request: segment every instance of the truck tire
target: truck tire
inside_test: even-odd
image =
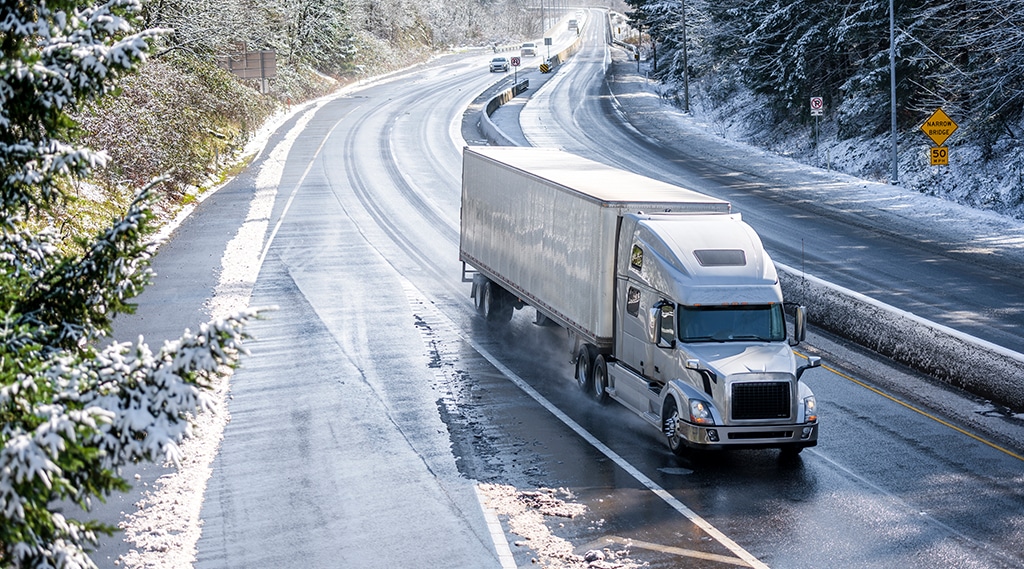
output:
[[[480,275],[475,275],[473,279],[472,293],[471,295],[473,299],[474,305],[478,313],[483,314],[483,290],[488,279]]]
[[[575,374],[578,385],[583,392],[589,395],[592,395],[594,375],[594,363],[596,350],[589,344],[583,344],[578,350],[576,360],[576,369]]]
[[[792,445],[788,446],[785,446],[780,449],[780,457],[785,460],[786,459],[794,459],[803,451],[804,447],[797,445]]]
[[[485,319],[490,323],[499,324],[506,323],[511,319],[512,313],[514,308],[505,290],[500,286],[489,280],[484,283],[482,298],[482,313]]]
[[[662,414],[662,430],[665,435],[670,450],[677,456],[683,457],[688,456],[688,449],[679,434],[676,426],[680,420],[679,409],[675,397],[669,396],[665,402]]]
[[[607,392],[608,382],[608,370],[607,363],[603,355],[598,354],[594,361],[593,368],[593,377],[591,395],[599,404],[603,404],[607,403],[609,396]]]

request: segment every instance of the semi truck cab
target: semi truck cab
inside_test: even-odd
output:
[[[684,214],[628,214],[621,217],[616,283],[617,342],[610,354],[598,354],[604,361],[595,363],[608,371],[596,373],[578,362],[577,378],[599,401],[611,396],[662,430],[672,450],[680,455],[691,449],[775,447],[794,453],[817,443],[816,400],[808,387],[799,379],[805,369],[819,365],[818,357],[799,368],[792,347],[804,336],[804,308],[796,306],[793,337],[787,335],[783,299],[776,272],[756,233],[735,214],[696,215]]]

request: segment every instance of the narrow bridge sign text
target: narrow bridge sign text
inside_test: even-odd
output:
[[[939,108],[928,118],[921,128],[929,138],[931,138],[936,146],[941,146],[946,140],[959,126]]]

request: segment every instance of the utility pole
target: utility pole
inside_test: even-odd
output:
[[[690,110],[689,105],[689,88],[688,65],[688,50],[686,30],[686,17],[685,0],[682,0],[681,4],[682,10],[682,25],[683,57],[684,74],[683,75],[684,97],[684,112],[689,114]]]
[[[894,0],[889,0],[890,30],[890,86],[891,108],[892,163],[892,169],[891,184],[896,186],[899,182],[898,173],[897,127],[896,102],[895,47],[895,36]]]
[[[635,55],[637,66],[637,72],[639,75],[640,69],[640,50],[642,43],[642,25],[638,25],[637,29],[638,33]]]

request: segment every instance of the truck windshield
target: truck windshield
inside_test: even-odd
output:
[[[679,329],[679,340],[684,342],[774,341],[785,340],[785,329],[783,312],[781,303],[761,305],[716,306],[680,306]]]

